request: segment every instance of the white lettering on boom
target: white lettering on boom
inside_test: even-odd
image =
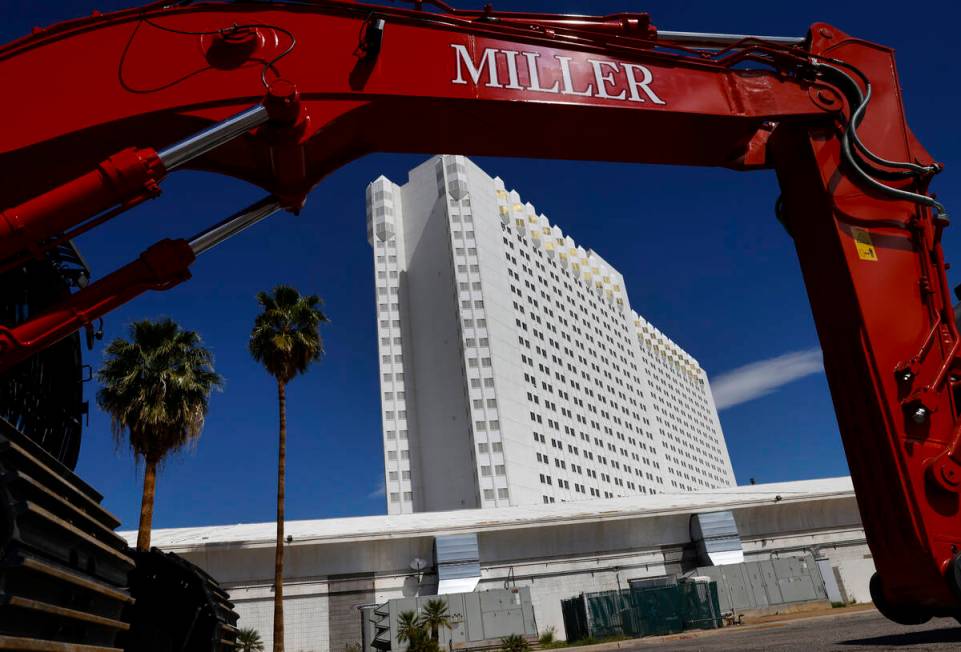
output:
[[[588,59],[589,69],[575,70],[572,57],[556,55],[550,58],[541,57],[541,53],[491,48],[485,48],[476,62],[465,45],[451,44],[455,57],[456,75],[450,82],[454,84],[481,86],[516,91],[525,91],[641,103],[666,104],[652,88],[654,76],[650,69],[640,64]],[[526,84],[521,79],[518,55],[522,56],[526,66]],[[500,61],[507,76],[506,85],[501,83],[498,66]],[[549,87],[542,86],[543,79],[555,79]]]

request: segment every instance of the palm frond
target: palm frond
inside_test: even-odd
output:
[[[258,292],[257,299],[262,309],[255,319],[249,342],[249,350],[253,358],[260,363],[279,381],[285,383],[307,370],[311,363],[319,359],[324,353],[323,341],[319,329],[320,324],[329,321],[320,308],[322,301],[315,295],[303,296],[295,289],[286,285],[279,285],[269,292]]]
[[[145,320],[136,322],[130,326],[130,341],[118,337],[106,347],[104,363],[96,374],[101,386],[97,394],[98,405],[110,415],[113,434],[119,445],[126,439],[137,456],[158,461],[171,452],[188,445],[200,436],[207,413],[210,394],[223,386],[223,378],[213,369],[213,356],[203,345],[198,333],[182,330],[173,320],[165,319],[158,321]]]

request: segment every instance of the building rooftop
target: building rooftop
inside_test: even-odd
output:
[[[854,493],[850,477],[831,478],[713,489],[686,493],[664,493],[541,505],[327,519],[285,521],[285,533],[293,538],[293,544],[347,542],[523,528],[549,525],[649,517],[709,510],[735,509],[780,500],[786,502],[848,497]],[[152,545],[171,551],[181,551],[210,546],[273,546],[276,535],[275,522],[257,523],[153,530]],[[133,545],[136,539],[135,530],[118,533]]]

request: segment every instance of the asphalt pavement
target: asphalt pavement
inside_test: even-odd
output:
[[[933,619],[924,625],[909,627],[898,625],[889,621],[873,610],[823,616],[751,626],[733,627],[701,633],[684,634],[666,638],[652,638],[620,643],[621,650],[655,650],[694,652],[734,651],[753,652],[785,651],[790,652],[813,652],[817,651],[848,652],[862,651],[879,652],[887,650],[908,651],[961,651],[961,627],[955,619]]]

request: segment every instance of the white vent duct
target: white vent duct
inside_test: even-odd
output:
[[[435,537],[435,559],[437,567],[438,581],[437,595],[470,592],[474,591],[480,579],[479,549],[477,534],[464,534],[440,536]]]
[[[704,565],[717,566],[740,563],[744,561],[742,545],[732,511],[692,514],[690,524],[691,539],[697,547],[699,558]]]

